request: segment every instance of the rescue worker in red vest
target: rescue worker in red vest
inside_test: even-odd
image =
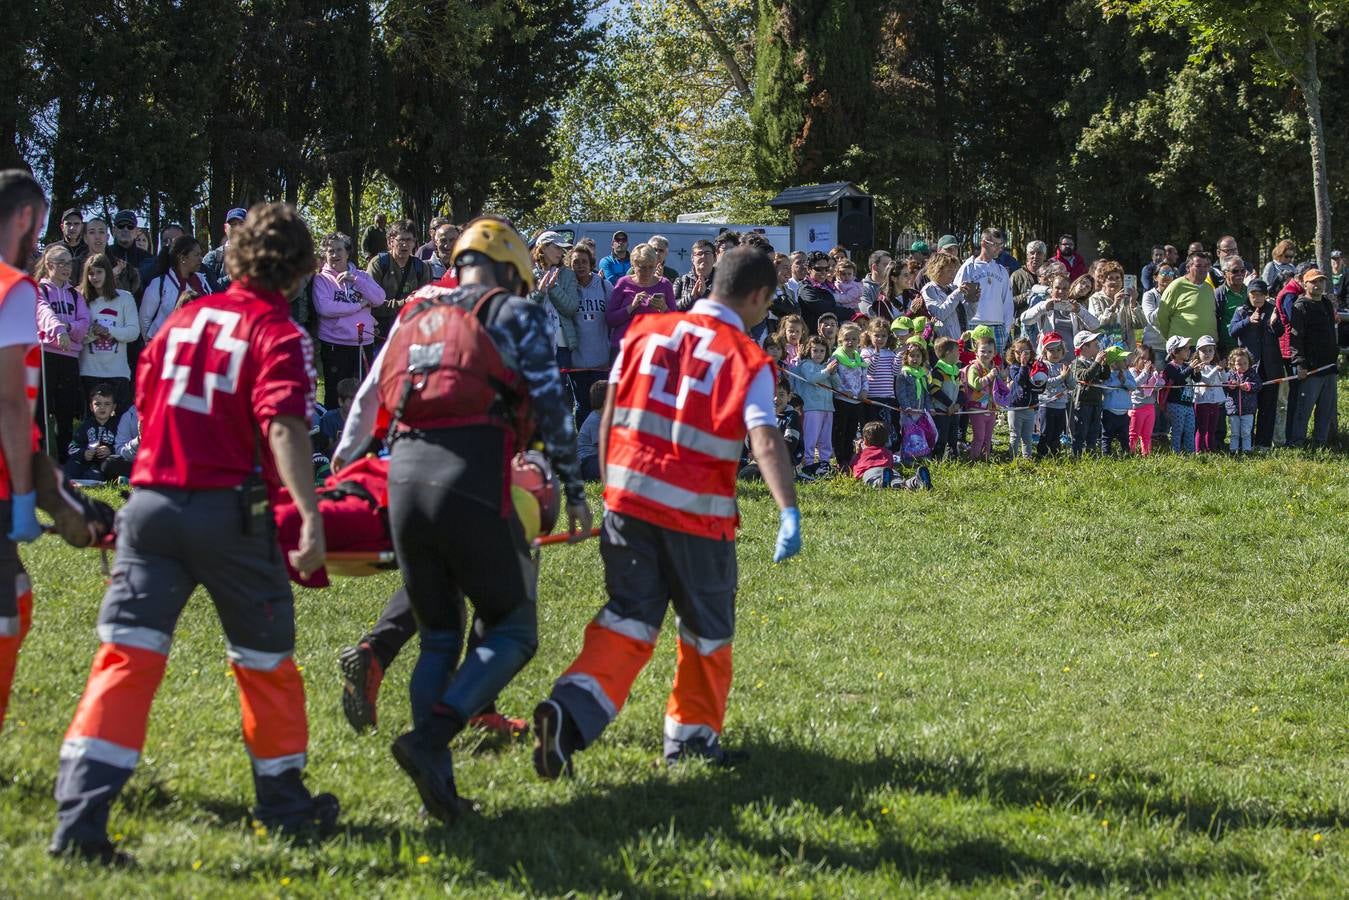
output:
[[[98,617],[99,646],[84,694],[62,745],[55,793],[59,819],[50,850],[114,863],[125,859],[105,837],[110,805],[132,773],[144,743],[150,707],[164,673],[176,623],[194,588],[203,585],[212,600],[226,636],[226,651],[240,695],[243,740],[251,761],[256,800],[253,817],[272,830],[327,830],[337,821],[338,803],[331,794],[311,795],[302,779],[308,738],[303,681],[293,658],[295,639],[293,598],[275,535],[269,500],[283,483],[301,514],[300,536],[289,562],[304,575],[323,565],[324,539],[313,483],[308,420],[316,392],[313,350],[308,334],[289,319],[287,298],[315,267],[314,241],[294,206],[257,205],[233,232],[225,263],[232,281],[226,293],[209,295],[175,311],[138,359],[136,407],[141,411],[142,440],[130,480],[136,489],[119,514],[116,564]]]
[[[523,238],[505,221],[485,216],[467,225],[452,254],[459,288],[425,287],[409,298],[371,372],[383,409],[390,413],[389,515],[393,542],[418,626],[421,650],[410,683],[414,728],[393,741],[393,757],[412,779],[429,814],[450,823],[465,808],[456,788],[448,745],[473,716],[485,708],[532,657],[537,647],[535,571],[521,524],[511,507],[509,471],[513,456],[535,426],[565,493],[569,533],[575,541],[590,533],[591,515],[585,500],[567,395],[554,358],[552,337],[544,309],[524,298],[532,287],[533,270]],[[464,595],[473,601],[479,640],[459,665],[465,618]]]
[[[7,260],[26,261],[35,253],[38,233],[46,218],[48,204],[40,186],[28,172],[21,170],[0,171],[0,725],[2,729],[20,648],[32,623],[32,585],[18,554],[17,543],[35,541],[42,532],[34,512],[39,507],[53,516],[57,532],[75,547],[87,546],[111,528],[111,510],[102,504],[91,503],[61,478],[52,459],[39,450],[39,432],[33,420],[41,373],[41,353],[36,330],[37,287],[31,278]]]
[[[635,678],[651,656],[669,603],[673,602],[678,630],[677,670],[664,721],[664,757],[671,764],[695,756],[726,766],[735,760],[719,743],[732,676],[731,654],[737,574],[734,538],[739,521],[735,498],[736,476],[746,433],[765,482],[781,511],[775,562],[796,554],[802,547],[793,468],[775,420],[775,364],[747,333],[766,317],[778,284],[772,259],[755,247],[731,249],[718,262],[711,296],[696,302],[687,315],[651,315],[634,318],[614,364],[600,430],[600,459],[606,509],[601,535],[601,552],[609,600],[586,630],[582,652],[534,712],[536,772],[547,779],[571,773],[573,753],[593,743],[623,707]]]
[[[5,531],[0,540],[0,724],[2,728],[20,647],[30,627],[32,615],[32,586],[18,554],[17,543],[35,541],[42,532],[35,514],[37,504],[31,459],[36,448],[34,408],[40,371],[40,352],[36,329],[37,288],[33,280],[8,261],[23,263],[35,252],[38,231],[46,217],[47,203],[39,184],[24,171],[0,171],[0,451],[0,525]]]

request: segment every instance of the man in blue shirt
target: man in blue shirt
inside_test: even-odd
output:
[[[631,267],[628,244],[628,236],[626,232],[620,230],[613,233],[611,244],[611,254],[599,261],[599,268],[602,274],[611,285],[627,274]]]

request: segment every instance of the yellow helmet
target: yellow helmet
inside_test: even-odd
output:
[[[495,262],[513,266],[529,292],[534,288],[533,266],[524,238],[509,224],[503,220],[488,215],[471,221],[465,228],[455,243],[451,257],[457,264],[460,256],[466,253],[480,253]]]

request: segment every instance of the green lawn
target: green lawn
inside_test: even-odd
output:
[[[0,752],[0,894],[11,896],[507,895],[890,895],[1039,893],[1344,896],[1349,889],[1343,821],[1349,813],[1347,726],[1349,458],[1282,453],[1256,460],[1150,458],[1023,466],[936,466],[934,493],[870,492],[849,481],[816,484],[803,491],[805,554],[780,567],[769,562],[777,518],[762,487],[744,492],[737,672],[725,739],[753,756],[733,773],[695,765],[671,772],[657,765],[659,730],[675,652],[668,632],[620,718],[596,747],[578,757],[575,781],[543,784],[533,777],[528,746],[460,739],[456,756],[461,791],[482,801],[483,817],[446,829],[419,819],[415,791],[389,758],[387,743],[407,726],[405,656],[386,681],[380,735],[355,738],[339,712],[336,652],[373,620],[397,576],[343,581],[325,592],[299,592],[300,660],[309,684],[312,786],[341,796],[344,829],[313,846],[255,833],[246,819],[252,792],[221,635],[205,597],[195,599],[181,623],[141,765],[113,815],[113,829],[141,867],[114,873],[46,858],[57,752],[96,646],[93,626],[102,585],[94,556],[47,540],[24,553],[38,587],[36,625],[24,650]],[[583,628],[603,599],[595,544],[545,550],[541,589],[541,651],[502,697],[503,710],[525,715],[579,648]]]

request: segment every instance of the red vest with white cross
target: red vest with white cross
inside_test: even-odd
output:
[[[605,504],[614,512],[698,536],[726,540],[734,539],[739,520],[735,497],[736,477],[745,437],[744,407],[753,378],[772,360],[745,332],[708,315],[648,314],[634,319],[623,341],[623,364],[617,385],[605,464]]]
[[[130,481],[136,486],[201,490],[238,487],[258,468],[273,490],[280,486],[269,448],[270,421],[281,416],[309,422],[313,412],[315,377],[313,349],[307,334],[289,318],[288,300],[281,293],[259,290],[234,281],[225,293],[210,295],[174,311],[141,354],[138,362],[136,402],[143,436]]]
[[[34,344],[27,349],[24,358],[25,380],[24,386],[30,419],[35,408],[41,373],[41,349],[39,345]],[[4,303],[12,288],[22,282],[32,286],[36,294],[36,285],[30,277],[23,272],[5,263],[0,262],[0,306]],[[10,499],[11,494],[9,472],[4,454],[0,452],[0,500]],[[39,449],[40,433],[35,423],[32,427],[32,449]]]

